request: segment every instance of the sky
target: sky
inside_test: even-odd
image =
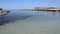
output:
[[[0,0],[0,8],[11,9],[21,9],[28,8],[41,7],[60,7],[60,0]]]

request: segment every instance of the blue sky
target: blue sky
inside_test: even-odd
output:
[[[0,0],[0,6],[1,8],[10,9],[19,9],[28,8],[41,7],[60,7],[60,0]]]

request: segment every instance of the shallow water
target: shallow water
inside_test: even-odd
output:
[[[50,12],[44,11],[46,12],[42,11],[38,12],[39,11],[32,11],[18,10],[13,10],[8,14],[1,17],[0,15],[0,25],[1,23],[0,28],[0,34],[60,34],[60,13],[58,12]]]

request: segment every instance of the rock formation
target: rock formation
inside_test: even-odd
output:
[[[0,8],[0,16],[7,14],[9,11],[7,10],[3,10],[5,9]]]

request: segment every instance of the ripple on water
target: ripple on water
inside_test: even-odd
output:
[[[42,16],[34,16],[36,15],[32,16],[26,19],[22,20],[18,19],[20,20],[15,20],[14,24],[13,22],[10,22],[7,24],[0,26],[1,27],[0,30],[0,34],[60,34],[60,19],[55,17],[51,17],[50,19],[50,17]],[[13,19],[14,19],[14,18],[13,17]],[[56,18],[56,19],[55,20],[55,18]]]

